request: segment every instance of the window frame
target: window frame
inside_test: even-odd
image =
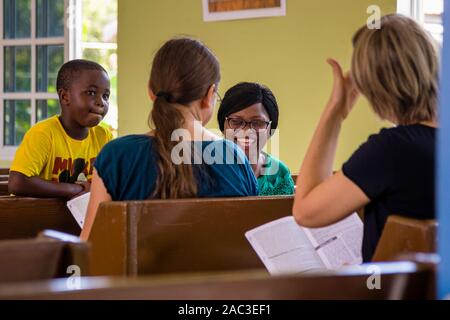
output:
[[[64,45],[64,62],[71,60],[76,54],[76,47],[75,45],[80,38],[81,30],[80,25],[78,0],[64,0],[64,37],[58,37],[37,38],[36,17],[37,17],[36,6],[37,0],[30,0],[31,10],[31,31],[30,38],[18,39],[4,39],[4,24],[0,22],[0,159],[4,161],[13,161],[18,146],[4,146],[4,118],[5,100],[29,100],[31,103],[31,126],[36,125],[37,100],[49,100],[54,99],[58,100],[58,94],[54,93],[36,92],[37,70],[37,46],[44,45]],[[30,92],[4,92],[4,48],[9,46],[27,46],[31,47],[31,67],[30,71],[31,81],[31,88]],[[0,0],[0,14],[3,20],[4,1]]]
[[[75,36],[79,37],[73,46],[75,53],[74,57],[82,59],[85,58],[84,53],[85,48],[86,49],[103,51],[101,50],[113,50],[118,54],[118,46],[117,42],[89,41],[83,41],[83,35],[81,31],[83,23],[85,17],[83,15],[84,10],[83,5],[83,1],[80,0],[77,9],[78,11],[76,16],[80,18],[78,22],[81,24],[76,28],[80,32]],[[103,120],[109,125],[113,128],[113,133],[114,138],[117,134],[118,128],[118,103],[116,99],[116,103],[114,106],[110,103],[108,114]],[[111,87],[111,94],[117,96],[117,91],[114,91]],[[113,109],[117,115],[112,116]],[[107,121],[109,116],[112,122]],[[116,0],[117,4],[118,6],[118,0]]]
[[[424,17],[423,0],[397,0],[397,12],[399,13],[410,17],[421,23],[425,22],[424,21]]]
[[[440,32],[434,32],[426,27],[434,24],[438,24],[427,21],[427,16],[425,10],[424,4],[426,0],[397,0],[397,13],[402,14],[411,18],[415,20],[420,24],[424,26],[430,33],[437,42],[440,47],[442,47],[443,34]],[[441,23],[443,28],[443,20]]]

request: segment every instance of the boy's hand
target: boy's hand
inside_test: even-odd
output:
[[[337,114],[342,117],[342,120],[345,120],[351,111],[355,104],[359,96],[359,93],[351,77],[350,73],[344,74],[340,65],[336,60],[332,59],[328,59],[327,62],[333,69],[334,82],[333,89],[328,106],[328,107],[332,112]]]
[[[90,192],[90,190],[91,184],[89,182],[81,181],[77,181],[76,184],[82,186],[83,188],[83,190],[75,196],[73,197],[78,197],[89,192]]]
[[[71,199],[81,195],[90,191],[90,183],[86,182],[82,182],[75,184],[59,182],[47,181],[38,177],[28,177],[19,172],[11,171],[9,177],[9,181],[8,185],[10,193],[20,196],[27,197],[54,198]]]

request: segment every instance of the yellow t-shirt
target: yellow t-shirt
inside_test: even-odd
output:
[[[98,126],[89,129],[89,133],[87,138],[83,140],[76,140],[70,137],[65,131],[56,115],[35,125],[27,132],[22,142],[17,151],[12,165],[10,170],[21,173],[28,177],[32,177],[36,176],[48,181],[73,182],[83,180],[91,181],[94,167],[94,162],[102,147],[112,139],[112,134],[105,128]]]

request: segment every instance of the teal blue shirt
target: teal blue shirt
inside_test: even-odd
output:
[[[295,184],[291,176],[291,172],[284,163],[268,154],[264,153],[266,159],[265,163],[262,168],[262,175],[258,178],[259,194],[262,196],[291,195],[293,195],[295,190],[294,188]]]
[[[149,199],[154,192],[159,171],[157,165],[158,156],[154,146],[154,138],[146,135],[130,135],[112,141],[105,146],[98,156],[94,165],[108,192],[114,201],[144,200]],[[258,196],[257,182],[250,165],[244,153],[234,143],[224,140],[213,141],[194,142],[195,150],[201,150],[202,164],[192,164],[198,188],[198,197],[231,197]]]

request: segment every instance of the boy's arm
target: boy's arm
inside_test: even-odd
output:
[[[9,176],[8,189],[9,193],[19,196],[32,197],[55,198],[63,198],[70,199],[86,191],[87,187],[86,185],[54,182],[44,180],[38,177],[28,177],[21,173],[13,171],[11,171]]]
[[[9,192],[18,196],[53,198],[64,198],[69,199],[82,193],[89,190],[89,185],[78,185],[48,181],[39,177],[41,172],[48,162],[52,146],[52,138],[50,130],[45,127],[35,126],[28,131],[17,151],[13,162],[10,171],[8,186]]]

